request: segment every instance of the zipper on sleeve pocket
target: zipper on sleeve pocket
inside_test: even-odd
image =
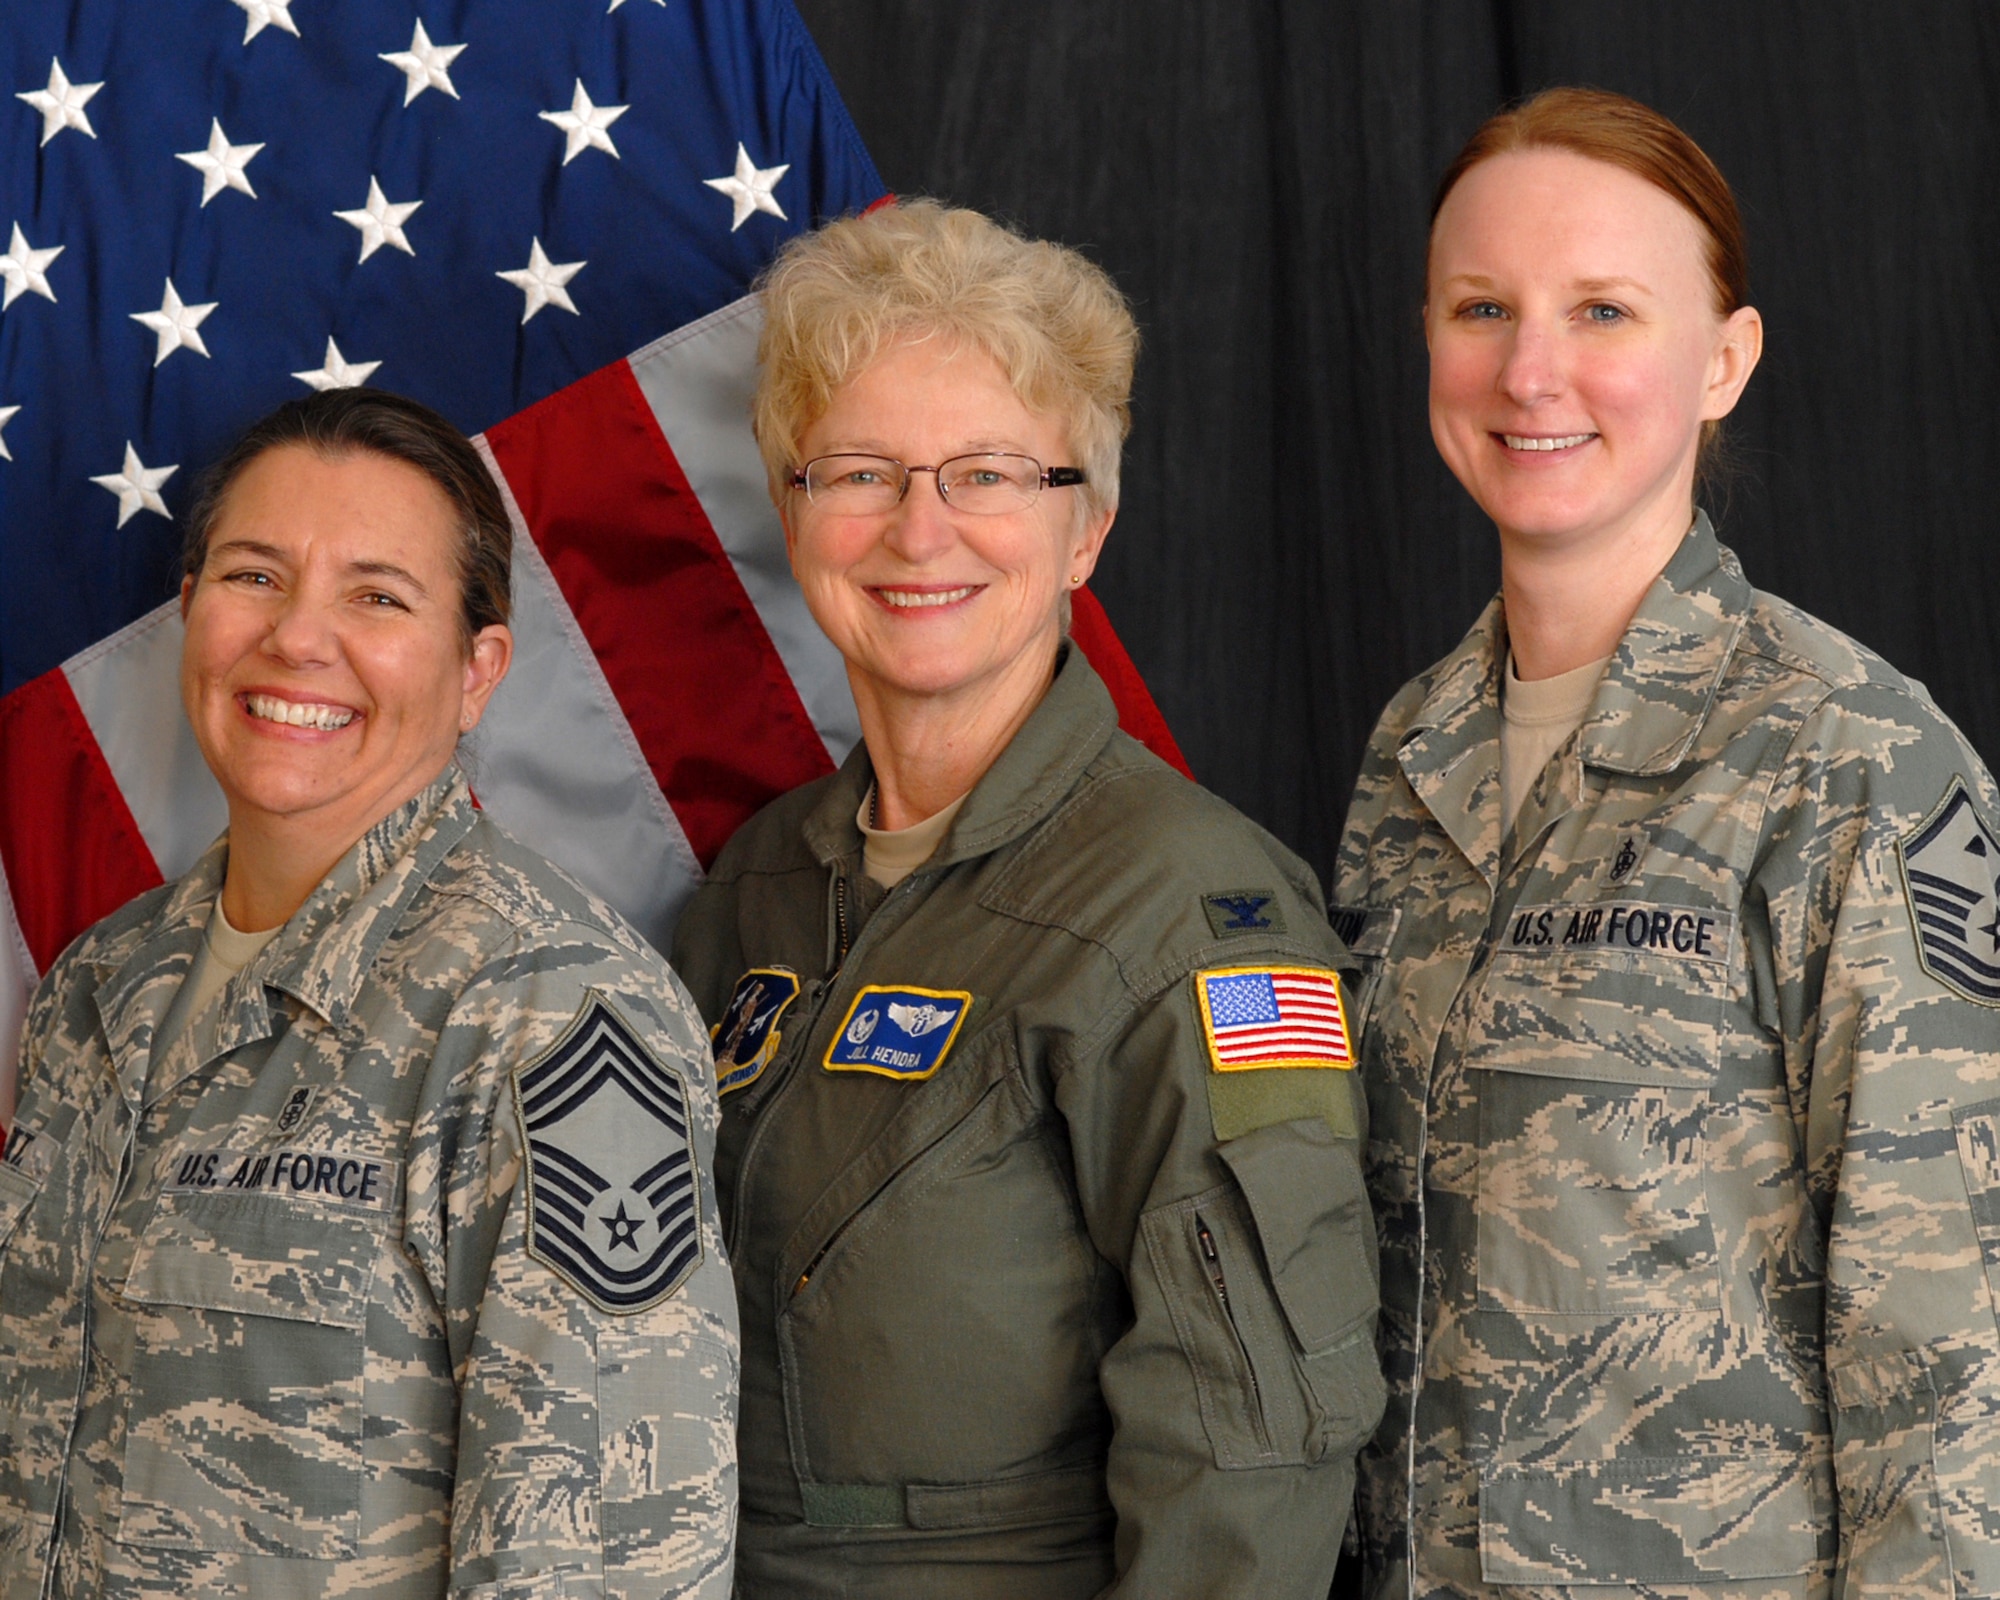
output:
[[[1214,1290],[1224,1324],[1229,1330],[1248,1383],[1249,1406],[1261,1448],[1268,1454],[1271,1447],[1265,1420],[1257,1375],[1231,1306],[1226,1276],[1213,1233],[1203,1217],[1197,1212],[1193,1217],[1195,1237],[1205,1272]]]

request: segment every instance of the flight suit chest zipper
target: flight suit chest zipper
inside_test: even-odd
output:
[[[847,874],[837,873],[833,888],[833,908],[836,948],[833,968],[802,997],[808,1008],[794,1025],[795,1041],[784,1062],[770,1069],[784,1074],[756,1115],[756,1124],[747,1143],[736,1176],[733,1215],[735,1222],[725,1243],[733,1253],[738,1247],[754,1167],[779,1105],[792,1090],[805,1061],[805,1044],[817,1028],[818,1021],[837,991],[854,946],[849,923]],[[884,912],[927,874],[914,873],[890,890],[863,931],[862,942],[866,941],[869,929],[885,926]]]

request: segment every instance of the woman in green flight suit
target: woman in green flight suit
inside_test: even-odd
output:
[[[757,426],[796,573],[815,618],[845,657],[865,739],[836,774],[776,801],[732,840],[680,926],[676,960],[716,1032],[724,1112],[718,1174],[745,1324],[739,1591],[748,1596],[1256,1596],[1322,1600],[1348,1516],[1353,1451],[1378,1414],[1373,1241],[1356,1158],[1362,1119],[1334,969],[1345,960],[1309,871],[1275,841],[1119,733],[1109,693],[1065,634],[1069,593],[1088,576],[1113,519],[1136,331],[1117,289],[1073,252],[1020,238],[977,215],[917,201],[841,222],[790,247],[768,277]]]

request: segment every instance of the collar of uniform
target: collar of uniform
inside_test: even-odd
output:
[[[1709,713],[1751,609],[1753,592],[1733,554],[1720,544],[1705,513],[1698,513],[1694,524],[1645,597],[1612,658],[1579,735],[1579,751],[1585,764],[1630,775],[1655,775],[1674,770],[1688,755]]]
[[[343,1022],[357,988],[406,906],[445,855],[476,825],[477,815],[464,776],[452,765],[431,785],[376,823],[339,861],[248,971],[262,970],[262,982],[291,994],[336,1026]]]
[[[926,866],[942,866],[990,853],[1027,831],[1071,791],[1084,768],[1104,749],[1119,725],[1112,697],[1079,648],[1066,640],[1059,650],[1053,684],[1019,730],[967,796],[948,835]],[[808,845],[823,866],[860,854],[863,842],[854,818],[874,774],[864,743],[857,745],[807,819],[803,832]]]
[[[1462,853],[1490,884],[1497,879],[1500,847],[1499,802],[1500,677],[1503,669],[1505,631],[1501,601],[1491,601],[1454,651],[1437,666],[1429,691],[1399,744],[1398,761],[1410,785]]]
[[[111,1059],[127,1094],[135,1103],[144,1085],[153,1034],[171,1006],[199,954],[209,914],[221,885],[227,856],[226,835],[216,840],[188,872],[173,885],[156,915],[132,938],[116,940],[91,957],[90,964],[105,970],[94,998]]]

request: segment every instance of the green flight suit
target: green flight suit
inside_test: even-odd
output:
[[[0,1161],[0,1596],[7,1600],[444,1600],[724,1600],[731,1583],[736,1315],[708,1178],[717,1111],[700,1019],[658,956],[608,908],[480,814],[455,769],[364,834],[267,946],[160,1052],[153,1037],[199,952],[228,860],[226,836],[183,878],[142,895],[80,936],[42,981],[27,1020],[18,1113]]]
[[[1309,871],[1274,840],[1120,734],[1106,688],[1072,648],[1046,697],[968,798],[938,852],[886,897],[864,877],[856,812],[872,777],[864,747],[837,774],[782,797],[733,838],[678,927],[676,960],[705,1016],[720,1025],[745,972],[801,986],[760,1057],[739,1068],[741,1017],[718,1040],[725,1109],[717,1170],[745,1328],[738,1587],[742,1596],[1209,1597],[1322,1600],[1349,1514],[1353,1452],[1379,1415],[1373,1236],[1357,1163],[1362,1102],[1352,1070],[1323,1066],[1213,1071],[1196,989],[1204,969],[1296,967],[1323,990],[1344,957]],[[844,1064],[878,1049],[882,1011],[904,1017],[916,1079]]]
[[[1497,600],[1453,654],[1400,692],[1377,726],[1346,826],[1332,893],[1366,971],[1358,1001],[1372,1117],[1368,1175],[1383,1233],[1383,1345],[1393,1398],[1362,1465],[1361,1526],[1380,1600],[1453,1595],[1951,1596],[2000,1594],[2000,800],[1990,774],[1920,687],[1830,627],[1754,589],[1701,517],[1638,607],[1578,732],[1542,771],[1510,834],[1501,833],[1498,747],[1506,631]]]

